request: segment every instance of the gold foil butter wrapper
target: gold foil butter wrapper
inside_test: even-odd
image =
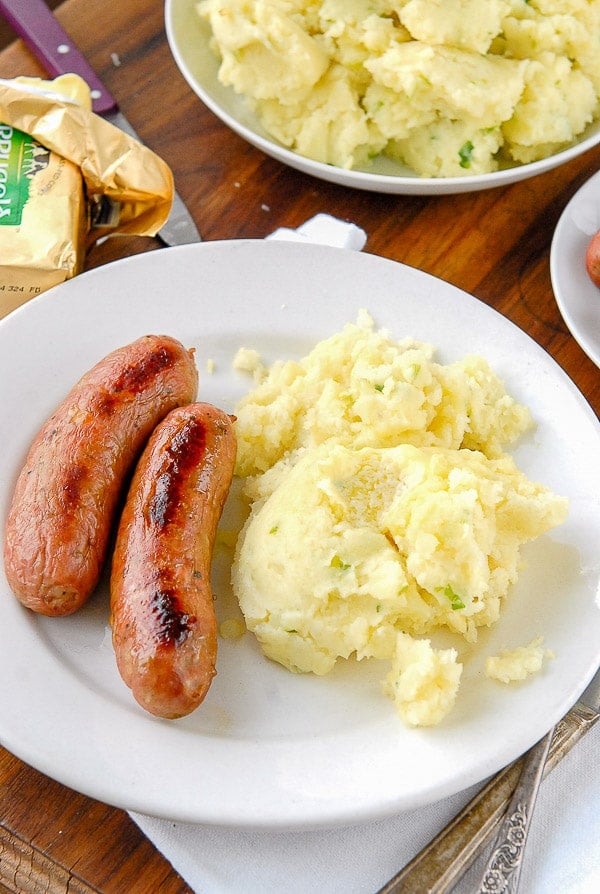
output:
[[[89,87],[78,75],[68,74],[49,81],[33,78],[0,79],[0,318],[36,295],[78,274],[83,268],[86,251],[102,236],[117,234],[155,235],[168,218],[174,191],[172,173],[164,161],[146,147],[92,112]]]

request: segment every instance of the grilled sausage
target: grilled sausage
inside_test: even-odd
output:
[[[31,447],[19,477],[7,521],[4,554],[6,575],[11,589],[25,606],[49,617],[71,614],[87,600],[97,583],[105,560],[114,516],[129,473],[155,425],[173,408],[196,399],[198,376],[192,353],[171,337],[148,335],[111,353],[84,375],[40,430]]]
[[[214,675],[217,652],[217,632],[210,577],[211,559],[218,522],[231,484],[236,454],[236,442],[232,418],[210,404],[197,403],[171,412],[152,435],[136,467],[118,529],[111,573],[111,619],[113,642],[119,672],[140,705],[154,715],[170,719],[187,715],[203,701]]]
[[[586,267],[589,277],[595,285],[600,287],[600,230],[593,235],[588,244],[585,257]]]

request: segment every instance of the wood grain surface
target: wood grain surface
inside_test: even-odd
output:
[[[189,89],[174,64],[164,34],[163,3],[158,0],[66,0],[55,12],[115,96],[142,139],[166,160],[174,172],[177,188],[193,215],[204,239],[262,238],[280,226],[295,227],[320,211],[357,223],[369,234],[365,251],[407,263],[461,287],[504,314],[547,349],[579,387],[597,414],[600,410],[600,373],[569,334],[553,298],[549,270],[549,249],[555,225],[570,197],[600,166],[600,146],[559,169],[507,187],[453,196],[428,197],[376,194],[330,184],[289,169],[242,141],[206,109]],[[0,892],[60,894],[86,892],[109,894],[184,894],[188,888],[124,812],[68,790],[0,748]],[[109,240],[89,252],[88,269],[128,255],[161,248],[158,240],[125,237]],[[0,51],[0,77],[46,74],[19,40]]]

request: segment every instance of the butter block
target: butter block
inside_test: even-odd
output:
[[[43,146],[29,135],[7,124],[0,124],[0,318],[39,293],[66,280],[81,271],[84,261],[88,214],[82,176],[77,166]]]

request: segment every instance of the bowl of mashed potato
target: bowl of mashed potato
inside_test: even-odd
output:
[[[328,0],[165,0],[166,32],[175,61],[187,82],[208,108],[244,139],[271,156],[305,173],[347,186],[397,194],[435,194],[471,191],[503,185],[530,177],[567,162],[600,142],[600,0]]]

